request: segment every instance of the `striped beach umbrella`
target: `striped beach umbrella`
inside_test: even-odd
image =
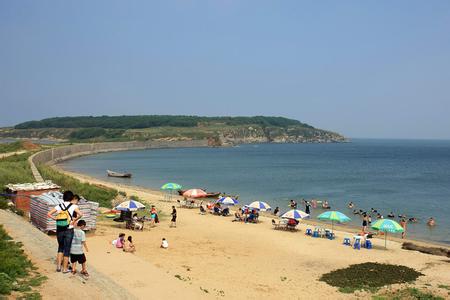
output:
[[[135,211],[139,209],[143,209],[146,207],[141,203],[133,200],[130,200],[123,202],[115,207],[117,210],[128,211]]]
[[[218,203],[225,205],[235,205],[239,203],[238,200],[235,199],[230,197],[222,197],[218,199],[217,202]]]
[[[342,222],[349,222],[351,219],[344,214],[340,212],[336,211],[327,211],[317,216],[318,219],[323,220],[331,220],[332,224],[332,230],[333,232],[334,222],[344,223]]]
[[[206,197],[207,195],[207,194],[204,190],[198,189],[190,189],[186,191],[183,194],[184,197],[195,198],[199,198]]]
[[[164,184],[161,188],[163,190],[181,190],[182,188],[182,186],[176,183],[168,183]]]
[[[306,218],[310,218],[308,217],[311,216],[303,211],[294,209],[292,210],[290,210],[282,215],[281,218],[293,219],[298,220]]]
[[[271,208],[267,203],[259,201],[254,201],[248,205],[249,208],[256,209],[262,211],[272,210],[271,209]]]
[[[380,219],[376,221],[376,222],[372,224],[371,228],[385,233],[385,247],[386,249],[387,239],[387,234],[388,232],[393,233],[399,233],[404,231],[404,230],[401,225],[396,222],[396,221],[389,219]]]

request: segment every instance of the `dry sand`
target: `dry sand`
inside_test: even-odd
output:
[[[120,224],[107,220],[100,222],[96,233],[88,236],[88,242],[91,250],[88,254],[89,264],[110,277],[138,298],[148,298],[152,295],[157,295],[157,299],[167,298],[176,299],[182,293],[185,299],[197,299],[201,296],[209,298],[244,299],[277,299],[286,298],[301,299],[320,298],[331,299],[352,298],[356,296],[339,293],[337,289],[317,280],[321,275],[335,269],[346,267],[351,264],[366,262],[378,262],[405,265],[421,271],[425,276],[420,277],[414,285],[420,287],[425,287],[438,294],[448,296],[448,291],[436,288],[439,284],[450,285],[450,267],[448,258],[424,254],[412,251],[402,250],[400,242],[388,240],[388,250],[384,249],[384,239],[373,239],[374,249],[369,250],[365,249],[357,250],[342,245],[342,238],[354,234],[336,230],[337,239],[332,241],[325,239],[316,239],[304,235],[305,229],[310,225],[300,224],[300,232],[273,231],[269,218],[261,218],[262,222],[258,224],[248,224],[233,222],[231,217],[221,217],[210,215],[200,215],[198,209],[186,209],[178,208],[178,228],[169,228],[171,207],[177,202],[170,203],[162,201],[162,193],[148,189],[105,182],[88,176],[60,170],[85,182],[116,188],[130,195],[136,195],[147,202],[155,205],[165,216],[155,228],[146,227],[144,231],[132,231],[119,228]],[[118,236],[119,231],[133,236],[137,249],[135,254],[124,253],[113,248],[109,243]],[[163,237],[169,241],[170,247],[166,250],[158,248]]]

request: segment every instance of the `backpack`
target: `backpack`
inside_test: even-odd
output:
[[[56,225],[59,227],[68,227],[72,219],[72,215],[69,213],[68,209],[71,207],[72,203],[70,203],[66,208],[63,203],[58,206],[62,209],[61,210],[56,217]]]

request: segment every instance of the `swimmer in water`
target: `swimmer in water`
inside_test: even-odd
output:
[[[431,216],[427,222],[427,225],[430,226],[435,226],[435,221]]]

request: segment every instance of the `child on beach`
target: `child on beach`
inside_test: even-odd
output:
[[[128,252],[133,253],[136,251],[135,245],[134,245],[132,240],[132,236],[128,236],[127,240],[124,245],[123,250],[124,252]]]
[[[162,242],[160,248],[167,249],[169,245],[167,240],[164,238],[162,238]]]
[[[115,240],[111,243],[117,248],[123,248],[125,243],[125,235],[124,233],[120,233],[118,239]]]
[[[89,251],[87,245],[86,241],[85,232],[83,231],[86,226],[86,222],[83,220],[79,220],[75,229],[71,246],[70,255],[70,259],[72,266],[72,274],[74,275],[77,273],[76,268],[77,263],[80,263],[82,265],[82,269],[80,273],[85,276],[89,276],[89,275],[86,269],[86,259],[85,255],[83,251],[83,246],[87,253]]]

